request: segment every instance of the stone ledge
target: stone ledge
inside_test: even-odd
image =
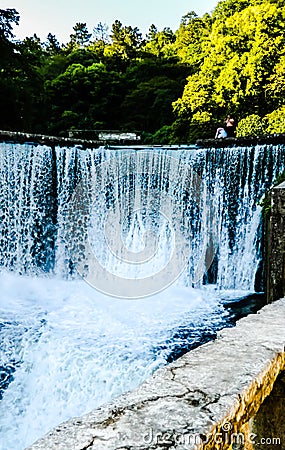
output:
[[[71,147],[79,145],[83,148],[91,147],[92,148],[97,148],[103,144],[98,141],[92,140],[87,140],[71,138],[59,137],[39,134],[23,133],[21,132],[3,131],[0,130],[0,142],[10,142],[24,144],[33,144],[48,145],[52,147],[56,146]]]
[[[199,139],[195,142],[197,146],[203,148],[214,148],[237,147],[252,146],[268,144],[271,145],[285,144],[285,133],[280,133],[278,134],[272,134],[256,136],[250,136],[235,138],[237,137],[222,138],[216,139],[212,138],[208,139]]]
[[[147,148],[166,147],[189,148],[216,148],[252,146],[258,145],[269,144],[275,145],[280,144],[285,144],[285,133],[256,136],[241,137],[237,138],[233,137],[220,139],[209,138],[211,139],[198,139],[195,144],[187,144],[187,143],[176,145],[146,145],[139,143],[136,141],[123,141],[105,140],[85,139],[61,137],[38,134],[0,130],[0,142],[6,142],[36,144],[54,146],[66,146],[70,147],[78,145],[85,149],[86,148],[97,148],[101,146],[110,146],[118,147],[123,146],[140,147]]]
[[[60,450],[169,449],[222,449],[233,448],[227,443],[216,443],[214,436],[218,433],[225,433],[225,427],[230,428],[231,433],[243,433],[248,435],[250,431],[249,420],[256,414],[264,400],[270,393],[278,376],[285,368],[285,329],[284,325],[285,311],[285,298],[264,307],[257,314],[241,319],[234,328],[222,330],[219,334],[217,340],[206,344],[188,353],[173,363],[159,370],[135,390],[119,397],[112,402],[97,409],[79,418],[72,419],[62,424],[32,445],[28,450]],[[208,436],[208,444],[201,442],[200,436]],[[247,446],[246,449],[255,448]]]

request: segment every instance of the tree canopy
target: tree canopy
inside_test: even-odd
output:
[[[55,35],[49,33],[44,43],[36,35],[28,36],[22,41],[14,40],[14,28],[19,24],[20,16],[15,9],[0,9],[0,102],[1,108],[0,129],[67,135],[74,128],[93,130],[104,129],[118,129],[124,131],[141,131],[147,142],[160,143],[194,142],[197,137],[213,137],[216,127],[222,123],[226,114],[231,113],[240,124],[238,134],[274,133],[283,131],[285,98],[285,0],[221,0],[212,13],[200,17],[192,10],[182,17],[179,28],[175,31],[166,27],[160,31],[153,23],[145,37],[136,26],[124,25],[117,19],[110,29],[100,22],[90,31],[85,23],[77,22],[68,42],[64,44],[59,43]]]

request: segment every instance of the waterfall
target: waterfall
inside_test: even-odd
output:
[[[190,147],[160,148],[110,148],[84,149],[79,146],[68,148],[24,144],[0,143],[0,210],[1,214],[0,231],[0,450],[21,450],[61,421],[82,414],[139,384],[156,369],[186,351],[213,337],[218,329],[230,323],[232,317],[225,301],[255,292],[262,265],[262,233],[260,200],[277,176],[285,167],[285,147],[281,145],[208,149]]]
[[[156,289],[163,288],[168,276],[172,282],[184,271],[182,284],[199,286],[209,281],[207,269],[212,273],[211,278],[219,289],[235,289],[254,290],[255,275],[261,261],[260,238],[260,208],[258,203],[279,172],[284,169],[284,146],[259,146],[246,148],[204,149],[109,149],[51,148],[44,146],[1,144],[0,171],[2,186],[0,195],[1,221],[1,244],[0,267],[20,273],[53,273],[62,277],[68,277],[77,270],[87,281],[93,279],[104,289],[88,265],[95,266],[97,272],[105,276],[112,271],[115,282],[133,272],[134,290],[138,288],[139,280],[150,281],[150,275],[160,273],[169,262],[175,245],[177,254],[173,259],[172,266]],[[128,241],[133,245],[141,245],[141,251],[126,250]],[[140,259],[134,264],[133,255]]]

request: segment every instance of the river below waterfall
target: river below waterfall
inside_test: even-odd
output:
[[[120,394],[137,386],[157,369],[188,350],[215,337],[217,330],[234,323],[235,317],[231,310],[223,306],[223,294],[227,301],[239,292],[223,293],[211,289],[195,289],[173,286],[155,296],[131,301],[111,298],[99,293],[82,281],[65,281],[54,278],[43,279],[17,276],[5,273],[1,275],[0,332],[1,358],[0,375],[1,379],[0,424],[1,435],[0,450],[22,450],[58,423],[87,412]]]
[[[284,146],[258,146],[254,148],[212,149],[95,149],[67,148],[1,143],[0,148],[0,174],[2,186],[0,193],[0,287],[0,450],[22,450],[57,424],[71,417],[78,416],[137,386],[157,369],[197,346],[215,338],[218,329],[234,325],[235,320],[258,309],[263,303],[263,296],[254,291],[262,291],[262,236],[260,200],[279,172],[284,169]]]

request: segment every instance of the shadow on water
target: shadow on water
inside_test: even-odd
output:
[[[3,397],[3,394],[4,390],[8,388],[9,384],[14,380],[14,374],[16,370],[16,369],[20,364],[20,362],[13,360],[11,360],[9,364],[4,365],[0,365],[0,401]]]
[[[164,345],[160,346],[159,351],[165,351],[167,355],[166,357],[167,363],[171,363],[188,352],[208,342],[216,339],[218,331],[224,328],[234,327],[237,321],[250,314],[254,314],[266,304],[266,299],[264,293],[254,293],[246,296],[228,300],[222,298],[221,303],[225,310],[225,314],[220,321],[216,322],[213,324],[204,321],[199,325],[191,326],[191,323],[186,326],[180,327],[173,333],[171,340]]]
[[[5,391],[14,380],[14,375],[16,371],[21,365],[22,361],[21,359],[21,355],[9,354],[10,350],[6,351],[6,356],[4,357],[4,361],[0,361],[0,402],[2,399]],[[18,322],[8,321],[0,322],[0,351],[5,352],[4,348],[8,341],[13,339],[19,343],[20,343],[23,338],[25,334],[29,333],[31,329],[25,325],[20,326],[22,325]],[[33,330],[33,341],[36,342],[40,337],[42,332],[42,328],[46,325],[46,319],[40,319],[39,323],[36,329]],[[15,334],[15,330],[19,332]],[[7,332],[9,337],[7,339]],[[12,334],[14,329],[14,335]],[[13,346],[11,343],[11,347]],[[1,352],[0,357],[1,359]]]

